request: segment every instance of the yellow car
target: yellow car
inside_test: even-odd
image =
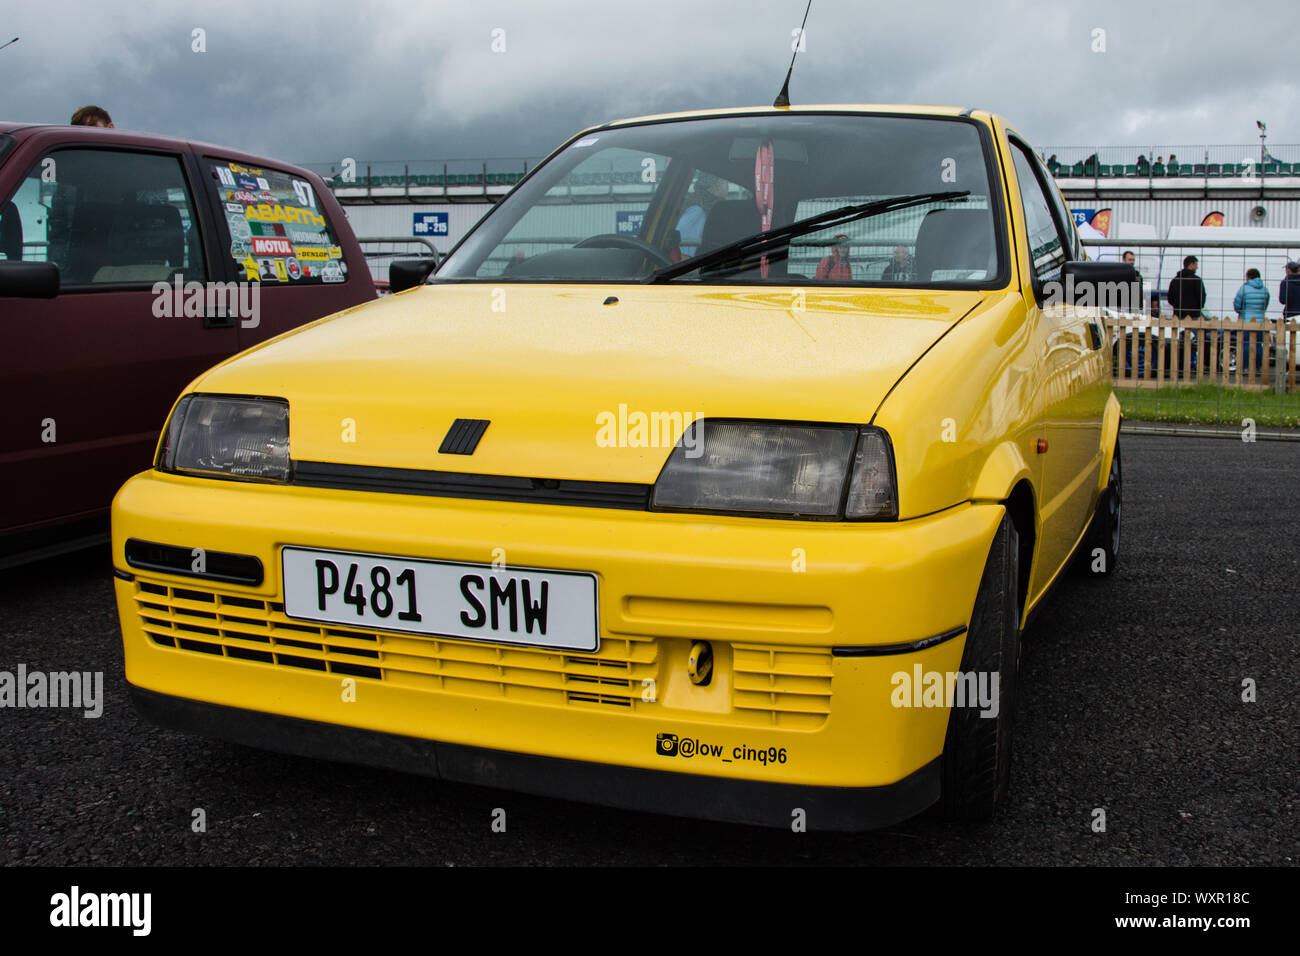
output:
[[[329,317],[252,348],[195,379],[174,405],[151,470],[129,479],[113,503],[113,552],[127,676],[138,710],[159,724],[280,750],[615,806],[763,825],[852,830],[891,825],[939,802],[952,817],[987,816],[1007,788],[1021,627],[1073,558],[1097,574],[1113,570],[1120,534],[1120,416],[1092,289],[1128,279],[1132,267],[1085,261],[1071,216],[1037,154],[1000,118],[987,112],[934,107],[824,106],[690,112],[616,122],[579,133],[540,165],[455,248],[428,284]]]

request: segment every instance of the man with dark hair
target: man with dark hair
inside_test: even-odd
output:
[[[1122,253],[1122,261],[1126,264],[1133,265],[1137,274],[1137,298],[1135,303],[1129,303],[1129,311],[1141,313],[1145,299],[1143,289],[1143,277],[1136,267],[1136,260],[1135,253],[1131,250],[1127,250]]]
[[[70,119],[70,125],[77,126],[87,126],[107,128],[115,128],[110,116],[103,108],[93,105],[87,105],[77,110]]]
[[[1183,261],[1183,269],[1179,271],[1171,281],[1168,291],[1167,297],[1176,318],[1202,318],[1201,311],[1206,301],[1206,293],[1204,283],[1196,274],[1198,263],[1197,257],[1188,255]]]
[[[1170,282],[1167,298],[1176,319],[1198,319],[1202,317],[1202,309],[1206,300],[1206,293],[1204,283],[1196,274],[1198,263],[1197,257],[1188,255],[1183,261],[1183,267]],[[1193,329],[1188,332],[1191,338],[1190,357],[1190,367],[1184,369],[1184,374],[1190,376],[1193,370],[1198,368],[1198,346],[1199,330]],[[1181,363],[1183,333],[1179,332],[1178,344]]]

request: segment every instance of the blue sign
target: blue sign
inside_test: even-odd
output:
[[[635,236],[639,235],[645,215],[644,211],[635,211],[621,210],[616,212],[616,234]]]
[[[449,212],[414,212],[413,217],[413,236],[440,236],[445,237],[449,235]]]
[[[1098,210],[1093,209],[1071,209],[1076,226],[1081,226],[1090,223]]]

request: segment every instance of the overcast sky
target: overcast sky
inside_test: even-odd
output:
[[[0,51],[0,119],[65,123],[75,108],[92,102],[109,110],[117,126],[209,141],[296,162],[541,156],[579,128],[625,116],[714,106],[770,105],[783,79],[805,0],[437,0],[319,2],[138,0],[15,0],[0,11],[0,42],[19,35],[20,42]],[[1096,0],[1069,2],[815,0],[790,90],[793,103],[911,102],[983,107],[1003,114],[1036,145],[1258,144],[1255,119],[1267,122],[1270,144],[1300,143],[1300,61],[1295,60],[1296,22],[1277,3],[1265,20],[1241,4]],[[193,52],[195,28],[205,30],[206,53]]]

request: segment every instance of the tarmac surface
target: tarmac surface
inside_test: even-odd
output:
[[[107,547],[0,572],[0,669],[103,671],[104,715],[91,720],[72,710],[0,709],[0,864],[103,865],[363,864],[476,865],[904,864],[1293,865],[1300,859],[1300,477],[1300,449],[1295,444],[1131,435],[1124,438],[1125,495],[1120,565],[1107,581],[1071,576],[1058,587],[1026,636],[1010,793],[995,819],[978,825],[947,823],[931,812],[887,830],[858,835],[791,833],[614,810],[264,752],[156,728],[136,715],[127,697]],[[506,809],[506,833],[492,830],[494,808]],[[206,833],[190,829],[196,807],[206,811]],[[1255,701],[1243,702],[1243,680],[1254,681]],[[1105,812],[1105,832],[1093,831],[1098,807]]]

